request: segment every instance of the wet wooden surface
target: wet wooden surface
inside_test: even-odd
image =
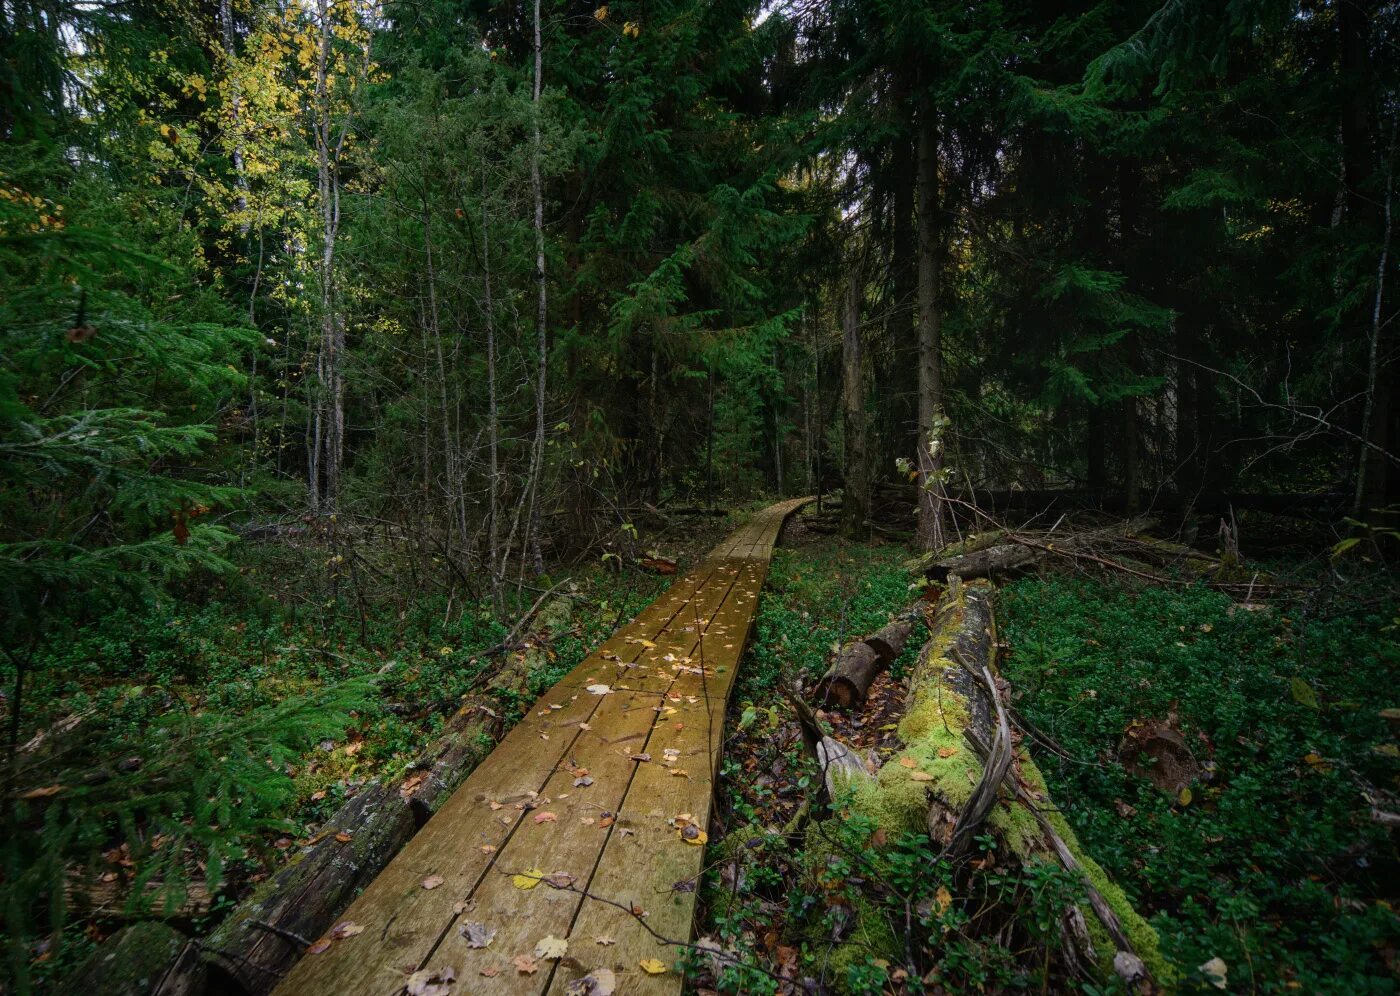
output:
[[[617,994],[678,994],[683,983],[675,964],[682,950],[657,939],[689,941],[705,847],[682,836],[686,822],[707,828],[728,696],[750,629],[773,546],[787,516],[806,501],[798,498],[759,511],[702,562],[545,694],[340,919],[342,937],[321,939],[276,988],[275,996],[394,996],[416,971],[452,969],[451,994],[565,994],[572,983],[603,967],[614,971]],[[547,936],[567,940],[567,952],[559,959],[534,958],[535,947]],[[469,928],[479,935],[495,932],[488,946],[472,947],[462,932]],[[640,964],[655,959],[665,972],[650,975]]]

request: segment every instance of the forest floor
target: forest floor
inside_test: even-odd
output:
[[[1006,586],[999,601],[1001,667],[1017,693],[1019,710],[1059,745],[1065,756],[1032,747],[1056,801],[1088,850],[1151,919],[1186,987],[1211,987],[1201,965],[1226,970],[1230,991],[1388,993],[1400,987],[1400,871],[1393,837],[1371,820],[1367,794],[1398,787],[1400,749],[1380,710],[1400,705],[1400,599],[1381,576],[1323,561],[1269,563],[1308,583],[1296,597],[1257,608],[1201,586],[1159,587],[1083,573],[1048,573]],[[379,682],[345,737],[325,740],[283,768],[287,791],[267,796],[263,828],[234,842],[221,885],[209,902],[185,915],[185,927],[201,934],[315,834],[346,797],[371,777],[401,774],[495,660],[489,653],[510,631],[475,597],[414,583],[432,557],[362,543],[359,569],[327,583],[324,546],[281,542],[245,543],[237,579],[138,611],[100,612],[50,651],[36,671],[26,711],[25,735],[83,715],[92,741],[118,756],[174,712],[248,716],[321,687],[376,674]],[[783,534],[733,696],[696,933],[724,957],[688,957],[697,992],[768,993],[799,986],[874,993],[1058,988],[1021,952],[1001,948],[920,838],[893,840],[848,867],[831,869],[800,832],[819,779],[779,684],[793,675],[814,682],[840,643],[872,631],[915,600],[901,544],[855,544],[809,530],[798,515]],[[504,726],[674,579],[624,563],[593,560],[514,593],[504,618],[521,615],[550,584],[576,595],[571,627],[553,640],[525,695],[498,702]],[[1208,769],[1192,792],[1169,797],[1125,771],[1117,755],[1129,724],[1170,714]],[[906,675],[923,640],[918,630],[860,712],[822,714],[839,740],[884,757],[892,753]],[[870,912],[899,919],[914,911],[907,959],[833,959],[854,915]],[[745,516],[678,519],[639,538],[634,554],[652,550],[677,559],[680,574]],[[60,978],[122,921],[118,916],[82,918],[59,945],[42,938],[30,953],[36,983]],[[1055,883],[1005,875],[995,886],[1031,918],[1063,901]],[[103,854],[99,873],[129,876],[129,855],[117,847]]]
[[[1400,868],[1393,836],[1371,821],[1367,792],[1398,785],[1400,749],[1379,710],[1400,705],[1400,598],[1379,579],[1341,581],[1325,564],[1275,563],[1318,584],[1304,598],[1254,608],[1203,586],[1152,587],[1097,575],[1063,574],[1026,578],[1003,589],[999,604],[1000,664],[1017,695],[1016,706],[1067,755],[1031,746],[1055,799],[1085,846],[1151,920],[1186,989],[1274,992],[1391,993],[1400,985]],[[792,822],[819,779],[791,710],[777,690],[781,675],[817,680],[838,643],[872,631],[913,600],[902,546],[854,544],[810,533],[792,525],[772,565],[754,636],[734,693],[700,931],[740,962],[712,966],[702,988],[751,993],[778,991],[777,977],[862,992],[1058,990],[1066,981],[1043,977],[1020,953],[1000,948],[950,878],[937,872],[922,837],[890,842],[884,853],[833,874]],[[1119,764],[1119,746],[1130,723],[1173,713],[1207,773],[1193,790],[1169,797]],[[822,714],[838,739],[886,758],[895,751],[894,723],[901,713],[905,675],[921,643],[917,632],[892,670],[877,680],[864,711]],[[911,956],[903,965],[872,957],[853,964],[832,958],[855,916],[876,909],[903,931],[910,908],[917,912]],[[1053,900],[1043,882],[1007,880],[1001,884],[1027,912]],[[902,876],[911,865],[936,872]]]

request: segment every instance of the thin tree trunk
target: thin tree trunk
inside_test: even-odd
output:
[[[492,281],[486,175],[482,174],[482,246],[488,385],[488,444],[489,452],[488,558],[493,604],[498,614],[502,610],[501,596],[502,562],[499,556],[499,520],[500,498],[499,475],[499,439],[500,433],[493,286]]]
[[[1396,144],[1396,123],[1393,119],[1386,168],[1386,184],[1383,205],[1383,229],[1369,339],[1366,393],[1361,434],[1365,442],[1359,459],[1354,514],[1356,518],[1380,523],[1388,496],[1387,477],[1395,472],[1389,469],[1386,453],[1389,443],[1390,414],[1393,392],[1393,376],[1382,371],[1389,367],[1389,349],[1381,349],[1385,326],[1382,320],[1384,293],[1392,227],[1393,160]]]
[[[853,535],[862,529],[868,516],[869,497],[868,486],[868,456],[866,450],[866,425],[863,345],[861,338],[860,320],[864,281],[860,266],[853,262],[844,296],[843,308],[842,393],[844,423],[845,463],[844,471],[845,489],[843,508],[847,532]]]
[[[465,523],[458,523],[459,481],[452,436],[445,361],[442,347],[439,309],[436,294],[436,276],[431,237],[431,216],[425,204],[423,215],[426,275],[428,295],[428,323],[435,353],[444,471],[443,493],[447,504],[446,527],[446,547],[450,554],[452,547],[452,530],[455,524],[460,526],[458,541],[466,543]]]
[[[244,161],[241,114],[242,96],[239,84],[232,82],[229,102],[231,125],[235,138],[231,152],[231,156],[238,192],[234,202],[239,216],[238,228],[240,235],[246,238],[251,228],[245,216],[248,205],[248,183]],[[235,57],[235,35],[231,0],[219,0],[219,11],[221,38],[226,67],[231,67]]]
[[[931,106],[925,100],[920,109],[917,161],[918,263],[917,286],[918,310],[918,427],[917,464],[919,490],[918,545],[926,552],[936,551],[944,545],[944,495],[941,479],[945,428],[940,424],[943,420],[943,395],[941,361],[941,324],[937,306],[938,268],[941,262],[938,244],[938,217],[937,137]]]
[[[343,392],[341,374],[344,334],[335,312],[334,269],[335,244],[339,223],[339,191],[331,151],[331,117],[328,73],[333,34],[328,0],[318,0],[317,13],[320,23],[320,37],[314,97],[316,155],[322,229],[322,247],[320,263],[321,304],[321,338],[317,366],[317,390],[314,434],[315,452],[311,467],[310,500],[313,514],[334,514],[337,504],[343,443]]]
[[[540,102],[542,75],[542,45],[540,0],[534,0],[534,54],[531,177],[534,206],[534,226],[536,258],[537,304],[536,326],[537,368],[535,399],[536,427],[532,460],[529,503],[528,542],[536,572],[543,573],[543,566],[539,538],[540,508],[540,494],[545,442],[545,410],[547,378],[547,295],[541,164]]]

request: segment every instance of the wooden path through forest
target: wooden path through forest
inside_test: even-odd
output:
[[[417,970],[453,970],[452,994],[560,993],[596,969],[612,969],[618,994],[676,994],[682,983],[673,966],[682,950],[656,938],[689,941],[704,847],[685,838],[678,824],[707,828],[722,739],[725,708],[777,537],[787,516],[807,501],[797,498],[762,510],[543,696],[341,918],[337,937],[314,946],[278,986],[274,996],[393,996]],[[568,940],[567,953],[560,959],[533,958],[535,947],[546,936]],[[464,933],[469,928],[481,940],[494,933],[486,947],[473,947]]]

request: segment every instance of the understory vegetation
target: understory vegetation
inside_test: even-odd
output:
[[[1400,868],[1390,832],[1371,821],[1371,804],[1394,790],[1400,767],[1396,730],[1380,715],[1400,664],[1400,600],[1364,574],[1300,598],[1260,606],[1188,582],[1168,588],[1075,573],[1023,579],[1001,593],[1002,670],[1016,691],[1015,706],[1036,733],[1023,741],[1046,776],[1051,796],[1083,844],[1152,924],[1184,990],[1267,992],[1394,993]],[[1078,881],[1047,863],[1034,873],[980,876],[984,896],[967,895],[966,879],[918,834],[869,846],[874,827],[851,822],[814,834],[798,813],[821,783],[791,710],[777,689],[784,680],[819,678],[837,641],[876,629],[913,599],[900,547],[821,539],[778,553],[760,609],[756,639],[735,692],[721,794],[721,831],[711,841],[701,930],[726,957],[701,964],[709,985],[724,992],[778,992],[795,980],[857,992],[963,992],[1076,988],[1041,958],[1064,906],[1080,896]],[[1171,717],[1205,763],[1202,777],[1185,793],[1165,793],[1130,768],[1134,760],[1123,746],[1131,725]],[[903,702],[898,680],[912,660],[912,644],[862,713],[824,715],[838,735],[884,757]],[[858,936],[874,916],[900,941],[896,958]],[[1015,908],[1024,945],[1007,944],[1002,915]],[[997,867],[995,844],[989,836],[973,859]],[[1318,564],[1294,564],[1303,575]]]

